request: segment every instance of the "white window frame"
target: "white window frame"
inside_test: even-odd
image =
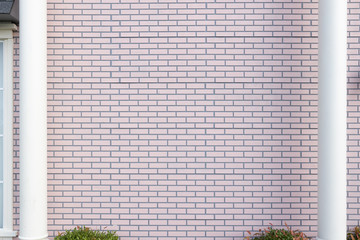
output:
[[[0,41],[3,42],[3,105],[3,128],[4,126],[3,133],[3,175],[3,226],[0,230],[0,240],[12,240],[12,238],[17,236],[17,232],[13,230],[13,31],[17,30],[16,24],[8,23],[0,23]]]

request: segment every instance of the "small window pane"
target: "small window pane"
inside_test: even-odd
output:
[[[3,134],[3,90],[0,90],[0,136],[4,135]]]
[[[3,202],[4,196],[3,187],[4,183],[3,174],[4,169],[3,154],[3,84],[4,74],[3,63],[4,65],[3,58],[3,42],[0,42],[0,228],[3,228]]]
[[[2,198],[3,194],[3,183],[1,180],[0,185],[0,197],[1,195],[0,200],[0,228],[3,228],[3,196]]]
[[[4,180],[3,177],[3,136],[0,136],[0,182]],[[1,193],[0,195],[1,197]]]
[[[3,65],[3,42],[0,42],[0,87],[2,90],[3,86],[3,80],[4,76],[3,67],[4,63]]]

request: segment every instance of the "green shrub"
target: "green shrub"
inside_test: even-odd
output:
[[[116,232],[109,231],[103,232],[96,230],[92,230],[88,228],[84,227],[79,227],[79,226],[71,230],[67,230],[63,233],[59,233],[54,239],[55,240],[118,240],[118,235],[117,237]]]
[[[304,233],[301,232],[296,230],[296,231],[291,230],[286,224],[287,229],[275,229],[271,226],[266,229],[262,230],[260,229],[258,233],[256,233],[253,235],[250,234],[252,233],[248,231],[248,232],[250,236],[246,237],[245,240],[296,240],[309,240]]]
[[[360,240],[360,227],[358,226],[354,228],[354,230],[347,233],[347,240]]]

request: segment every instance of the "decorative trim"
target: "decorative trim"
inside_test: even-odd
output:
[[[0,23],[0,30],[8,30],[17,31],[18,29],[16,25],[12,23]]]
[[[11,238],[16,237],[18,236],[18,232],[16,231],[9,230],[5,229],[0,229],[0,238],[4,238],[8,237]]]

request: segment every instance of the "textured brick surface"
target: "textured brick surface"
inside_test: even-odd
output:
[[[82,224],[98,229],[116,230],[123,239],[167,239],[242,239],[247,230],[256,230],[271,223],[277,226],[289,225],[312,236],[316,236],[317,177],[317,0],[225,0],[221,1],[159,0],[49,0],[48,5],[48,72],[49,232],[51,238],[59,231]],[[359,224],[359,100],[359,56],[359,0],[350,0],[349,5],[349,179],[348,184],[349,226]],[[18,184],[16,180],[15,198],[18,202]],[[14,222],[18,223],[18,203]],[[16,71],[15,88],[17,93],[18,80]],[[18,113],[15,118],[17,135]],[[19,177],[17,168],[14,177]],[[18,157],[18,145],[15,149]]]

